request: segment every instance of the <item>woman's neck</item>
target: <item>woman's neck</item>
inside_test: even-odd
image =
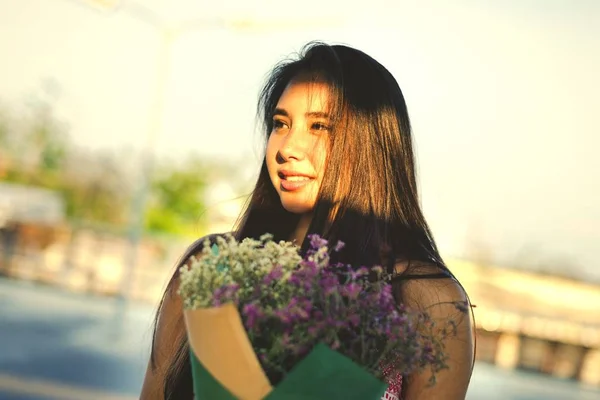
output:
[[[312,220],[312,214],[303,214],[300,218],[297,225],[295,230],[292,233],[289,239],[297,245],[301,246],[306,236],[309,227]]]

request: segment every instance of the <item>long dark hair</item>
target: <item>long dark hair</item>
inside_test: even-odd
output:
[[[407,107],[400,87],[390,72],[370,56],[351,47],[313,42],[304,47],[295,59],[286,60],[275,66],[261,91],[258,106],[258,114],[264,125],[265,141],[273,129],[273,112],[285,88],[293,81],[325,83],[330,90],[332,127],[327,167],[308,233],[318,234],[333,242],[340,240],[346,244],[337,261],[358,265],[385,265],[389,271],[395,273],[395,265],[400,262],[406,267],[397,274],[397,282],[414,277],[453,277],[440,255],[419,204],[411,128]],[[270,179],[264,159],[257,181],[234,231],[238,239],[249,237],[257,238],[268,231],[278,240],[289,240],[300,217],[285,210]],[[188,349],[182,323],[179,347],[165,376],[164,387],[165,399],[191,398],[193,394]],[[196,242],[179,264],[199,250],[201,243]],[[177,280],[177,272],[173,277],[165,295],[170,295]],[[401,284],[397,284],[395,292],[398,301],[402,300]],[[305,251],[309,243],[305,239],[300,251]]]

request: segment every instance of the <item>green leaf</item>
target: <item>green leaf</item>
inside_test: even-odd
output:
[[[228,266],[224,264],[218,264],[216,268],[218,272],[223,272],[227,270],[228,268]],[[214,255],[218,255],[219,253],[219,249],[217,245],[218,244],[213,244],[211,248]]]

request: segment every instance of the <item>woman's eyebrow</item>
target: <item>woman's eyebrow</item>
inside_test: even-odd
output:
[[[329,114],[325,112],[315,111],[312,112],[309,112],[305,113],[306,118],[307,117],[318,118],[322,118],[326,119],[329,118]],[[289,118],[289,114],[285,109],[281,108],[276,108],[273,112],[273,116],[278,116],[276,115],[287,117]]]
[[[328,113],[324,112],[308,112],[304,115],[307,117],[318,118],[322,118],[326,119],[330,117],[329,116]]]
[[[280,108],[275,108],[275,109],[273,112],[273,116],[279,115],[280,116],[289,117],[289,113],[284,109]]]

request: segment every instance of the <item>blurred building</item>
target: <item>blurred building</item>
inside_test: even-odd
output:
[[[37,252],[46,248],[55,240],[65,221],[65,202],[59,193],[45,189],[10,183],[0,183],[0,247],[2,256],[0,260],[0,273],[10,276],[11,264],[14,254],[26,252],[30,250]]]
[[[4,227],[12,224],[27,224],[34,225],[55,226],[64,222],[65,218],[65,206],[64,201],[61,195],[54,191],[41,188],[9,183],[0,183],[0,227]]]
[[[600,285],[553,276],[481,265],[461,260],[452,260],[451,267],[465,287],[475,307],[474,311],[477,330],[477,356],[480,361],[489,362],[507,369],[517,368],[535,371],[561,378],[576,380],[592,386],[600,387]]]

